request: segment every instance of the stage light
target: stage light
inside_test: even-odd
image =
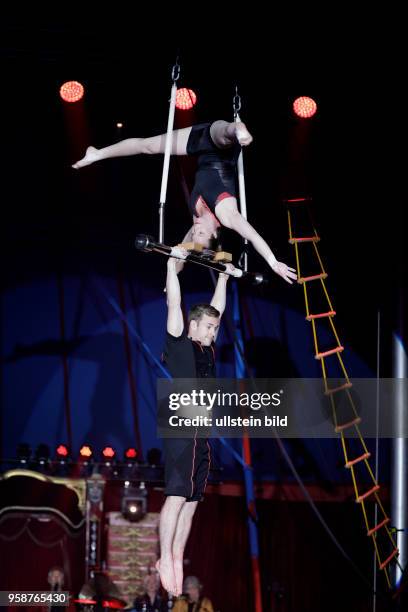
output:
[[[20,463],[24,464],[28,463],[31,458],[32,454],[31,448],[30,448],[29,444],[25,443],[20,443],[17,448],[17,457]]]
[[[64,444],[59,444],[55,451],[55,460],[53,466],[54,470],[54,474],[60,476],[68,476],[72,469],[72,463],[70,450],[68,446]]]
[[[130,462],[135,462],[138,456],[138,452],[136,448],[130,447],[125,450],[124,457],[125,461]]]
[[[195,106],[197,100],[197,96],[193,90],[185,88],[182,88],[177,91],[176,98],[176,107],[181,110],[189,110]]]
[[[103,449],[102,454],[105,459],[112,459],[116,456],[116,452],[112,447],[108,446]]]
[[[63,444],[60,444],[56,449],[56,456],[59,461],[66,461],[70,456],[70,452],[67,446]]]
[[[123,123],[119,122],[116,124],[117,129],[118,128],[122,128],[123,127]]]
[[[110,446],[107,446],[103,449],[102,454],[103,458],[106,466],[110,466],[114,459],[116,455],[116,451]]]
[[[139,488],[125,486],[124,494],[121,506],[122,515],[128,520],[132,522],[140,521],[145,515],[147,511],[147,492],[144,483],[141,483]]]
[[[60,88],[59,92],[61,97],[65,102],[72,103],[79,102],[77,101],[81,100],[84,94],[84,88],[82,84],[76,81],[68,81],[63,84]]]
[[[296,115],[302,118],[310,118],[316,114],[317,108],[317,104],[312,98],[303,96],[296,99],[293,104],[293,109]]]
[[[80,450],[79,452],[80,456],[80,459],[84,461],[90,460],[92,458],[93,454],[92,448],[88,445],[83,445]]]

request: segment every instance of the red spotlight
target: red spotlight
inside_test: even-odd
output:
[[[92,457],[93,453],[92,448],[88,445],[83,445],[80,450],[80,457],[83,459],[88,459]]]
[[[65,102],[72,103],[76,102],[81,100],[84,94],[84,88],[82,84],[76,81],[68,81],[63,84],[60,88],[59,92],[61,97]]]
[[[176,98],[176,107],[181,110],[188,110],[194,107],[197,100],[197,96],[193,90],[185,88],[182,88],[177,91]]]
[[[67,446],[62,444],[61,444],[57,447],[56,451],[56,455],[58,459],[64,459],[68,457],[69,455],[69,450]]]
[[[130,447],[131,448],[126,449],[125,454],[125,459],[134,460],[136,459],[138,455],[138,451],[134,448]]]
[[[294,101],[293,105],[293,109],[296,115],[302,118],[310,118],[316,113],[317,109],[317,104],[312,98],[308,97],[299,97]]]
[[[116,453],[116,452],[112,447],[108,446],[103,449],[102,454],[105,459],[112,459],[115,457]]]

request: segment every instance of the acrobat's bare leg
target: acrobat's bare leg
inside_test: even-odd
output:
[[[75,163],[72,167],[78,169],[104,159],[142,154],[156,154],[165,153],[166,133],[148,138],[133,138],[127,139],[101,149],[97,149],[91,146],[87,148],[86,155],[82,159]],[[173,131],[172,142],[172,155],[187,155],[187,143],[192,128],[190,127]]]
[[[185,503],[179,515],[176,531],[173,542],[173,556],[174,570],[176,582],[177,592],[182,594],[183,576],[183,559],[186,543],[191,530],[192,520],[197,507],[198,502],[194,501]]]
[[[173,543],[180,514],[186,502],[185,497],[175,496],[168,496],[162,508],[160,516],[160,560],[157,562],[156,567],[160,575],[161,582],[165,590],[175,595],[179,594],[177,587],[174,571],[173,558]]]

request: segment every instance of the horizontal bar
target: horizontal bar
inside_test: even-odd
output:
[[[220,262],[216,262],[211,259],[208,259],[205,254],[201,255],[199,254],[189,253],[185,259],[184,258],[173,256],[177,259],[188,262],[197,264],[213,270],[233,276],[237,278],[245,278],[251,281],[255,284],[268,283],[269,278],[260,273],[253,273],[247,272],[236,266],[233,273],[229,272],[227,265]],[[155,241],[153,237],[141,234],[135,238],[135,247],[142,252],[153,252],[168,256],[170,256],[173,248]]]

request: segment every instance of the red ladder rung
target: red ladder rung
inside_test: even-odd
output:
[[[300,243],[311,242],[315,242],[315,243],[320,241],[320,237],[316,236],[313,236],[309,237],[299,237],[293,238],[293,237],[289,239],[289,243],[291,244]]]
[[[298,203],[311,201],[311,198],[309,197],[305,198],[301,198],[285,199],[281,201],[292,204],[293,203]]]
[[[343,346],[339,346],[335,348],[321,353],[316,354],[315,357],[317,359],[321,359],[325,357],[329,356],[336,353],[342,352],[344,349],[344,347]]]
[[[380,569],[383,570],[389,563],[393,558],[399,554],[399,550],[400,549],[396,548],[394,550],[387,559],[380,564]]]
[[[376,492],[380,489],[380,485],[376,485],[362,495],[358,496],[356,500],[357,503],[361,503],[362,501]]]
[[[372,455],[368,452],[365,453],[358,457],[353,460],[349,461],[345,464],[345,468],[349,468],[354,465],[364,460],[369,458]]]
[[[378,524],[367,532],[367,536],[371,536],[372,535],[388,523],[390,522],[390,518],[388,517],[386,517],[382,522]]]
[[[336,315],[336,312],[334,311],[328,311],[328,312],[316,314],[308,314],[310,315],[306,316],[306,320],[310,321],[314,319],[316,319],[328,317],[332,317]]]
[[[325,395],[331,395],[337,392],[345,389],[350,388],[353,386],[351,382],[347,382],[342,385],[334,388],[330,388],[325,391]]]
[[[321,279],[326,279],[328,275],[327,273],[323,273],[319,274],[306,277],[299,277],[297,281],[300,284],[302,284],[306,282]]]
[[[361,422],[361,418],[360,417],[356,417],[356,418],[349,422],[342,425],[339,425],[335,427],[335,432],[338,433]]]

